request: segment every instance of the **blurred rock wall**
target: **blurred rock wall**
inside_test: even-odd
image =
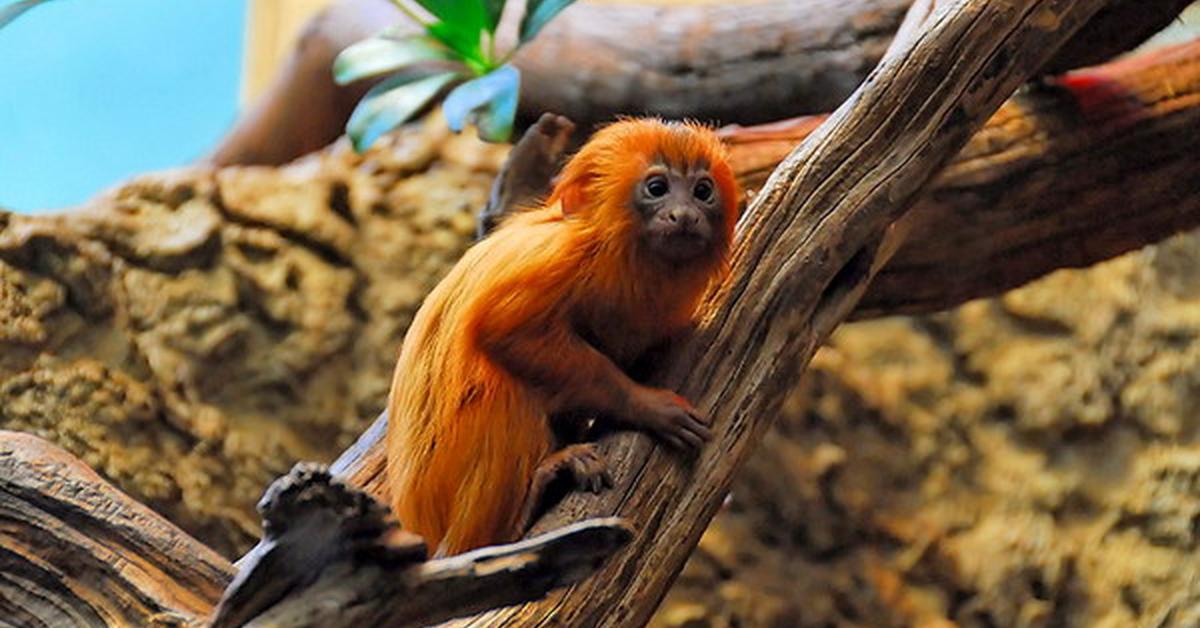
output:
[[[383,409],[400,340],[422,297],[466,248],[474,229],[473,214],[482,203],[505,149],[450,135],[440,123],[402,132],[363,157],[341,144],[281,169],[253,167],[214,171],[190,170],[151,176],[120,186],[81,208],[58,215],[26,216],[0,213],[0,427],[32,432],[61,444],[127,491],[228,556],[237,556],[258,538],[258,518],[252,507],[267,484],[297,460],[331,460]]]

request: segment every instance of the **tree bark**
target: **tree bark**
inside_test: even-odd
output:
[[[888,45],[912,0],[767,0],[759,2],[714,3],[691,6],[662,6],[652,2],[616,4],[581,2],[564,11],[514,62],[523,70],[521,116],[531,123],[545,111],[566,115],[587,129],[618,114],[649,114],[751,124],[834,109],[868,75]],[[340,49],[404,19],[388,0],[340,0],[312,20],[272,86],[218,145],[208,160],[215,165],[280,164],[330,143],[340,135],[351,112],[369,85],[335,86],[328,70]],[[1102,61],[1130,49],[1169,23],[1192,0],[1115,0],[1041,69],[1052,74]]]
[[[112,487],[83,463],[61,449],[31,435],[0,430],[0,572],[0,617],[23,626],[106,625],[150,626],[197,623],[209,613],[234,573],[227,561],[144,506]]]
[[[1200,40],[1170,48],[1149,52],[1032,86],[1010,99],[939,175],[909,213],[907,240],[872,282],[853,316],[857,318],[936,311],[976,298],[998,294],[1057,269],[1091,265],[1200,224],[1200,115]],[[722,129],[740,178],[748,188],[758,188],[789,150],[815,130],[824,117],[808,117],[759,127]]]
[[[811,136],[784,160],[752,203],[742,221],[731,276],[694,338],[669,366],[660,382],[693,400],[714,422],[714,439],[695,460],[684,461],[638,434],[617,434],[605,446],[618,488],[596,497],[572,494],[542,522],[550,528],[584,516],[621,514],[631,520],[637,532],[630,550],[615,559],[600,575],[546,602],[483,617],[478,623],[529,625],[550,619],[565,625],[639,625],[647,620],[725,496],[733,475],[760,439],[784,394],[827,334],[849,314],[869,283],[888,226],[903,215],[918,193],[1020,84],[1106,2],[1095,0],[960,1],[933,15],[921,36],[889,52],[868,81]]]
[[[421,626],[542,597],[549,591],[585,579],[632,537],[625,523],[615,518],[584,521],[520,543],[491,547],[449,559],[427,560],[423,540],[398,530],[387,508],[358,490],[333,479],[320,465],[301,465],[272,485],[260,504],[266,539],[242,561],[239,569],[144,506],[127,497],[66,451],[28,434],[0,430],[0,618],[21,626],[95,626],[210,625],[216,628],[249,624],[328,627],[372,625]]]
[[[562,114],[585,126],[610,119],[614,114],[647,112],[674,118],[689,117],[720,122],[750,124],[833,110],[857,87],[878,62],[913,0],[810,0],[805,2],[785,1],[716,3],[691,6],[656,6],[651,3],[612,6],[583,2],[564,12],[529,48],[518,55],[516,62],[523,72],[521,107],[531,117],[547,111]],[[1117,0],[1101,11],[1040,70],[1052,74],[1102,62],[1137,45],[1170,23],[1193,0]]]
[[[359,490],[336,479],[322,465],[300,464],[270,487],[258,507],[264,518],[264,540],[240,562],[238,575],[226,591],[211,621],[211,628],[231,628],[248,624],[330,628],[360,626],[416,627],[432,624],[494,608],[540,598],[549,591],[572,583],[591,574],[610,555],[628,542],[632,534],[619,519],[588,520],[521,543],[486,548],[451,558],[427,561],[425,544],[419,537],[399,530],[387,507]]]

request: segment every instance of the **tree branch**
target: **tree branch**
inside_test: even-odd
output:
[[[654,3],[579,3],[566,10],[514,61],[523,70],[521,116],[531,122],[546,111],[571,117],[584,128],[623,113],[690,117],[720,122],[756,123],[836,108],[877,63],[913,0],[770,0],[758,2],[706,3],[694,6],[665,6]],[[330,143],[341,134],[349,114],[370,85],[336,86],[328,70],[339,50],[394,23],[417,32],[388,0],[338,0],[311,21],[273,84],[207,158],[213,165],[280,164]],[[1171,22],[1191,0],[1114,0],[1040,71],[1055,73],[1100,62],[1130,49]]]
[[[247,624],[328,627],[372,625],[419,626],[543,597],[548,591],[575,583],[593,573],[613,553],[628,543],[633,533],[617,518],[592,519],[523,542],[487,548],[454,558],[426,561],[423,540],[397,529],[388,509],[361,491],[333,479],[321,465],[301,465],[272,485],[260,503],[266,539],[242,560],[235,579],[234,566],[145,507],[129,498],[65,451],[29,434],[0,430],[0,616],[21,625],[201,625],[211,613],[214,628]]]
[[[835,109],[876,65],[913,0],[782,0],[770,2],[705,3],[693,6],[656,6],[652,3],[608,5],[582,2],[568,10],[516,59],[525,76],[520,106],[533,115],[549,110],[566,116],[585,126],[609,119],[618,112],[651,112],[671,117],[687,117],[726,122],[755,123]],[[1116,0],[1104,8],[1038,71],[1056,73],[1102,62],[1136,46],[1170,23],[1193,0]]]
[[[234,571],[231,565],[214,552],[104,481],[92,470],[65,451],[34,436],[0,430],[0,573],[0,616],[25,626],[102,625],[140,626],[195,623],[207,615]]]
[[[998,294],[1059,268],[1088,266],[1200,224],[1200,181],[1194,174],[1200,160],[1200,64],[1200,40],[1092,68],[1028,89],[1008,101],[940,174],[909,213],[907,241],[873,281],[854,314],[856,318],[941,310],[975,298]],[[824,117],[809,117],[758,127],[722,129],[740,178],[747,187],[756,188],[796,144],[813,132]]]
[[[251,623],[295,627],[422,626],[543,597],[548,591],[575,583],[594,572],[608,556],[627,544],[633,533],[617,518],[584,521],[523,542],[487,548],[452,558],[426,561],[426,549],[421,539],[398,529],[387,508],[360,490],[334,479],[322,465],[300,464],[270,487],[258,507],[264,518],[264,540],[239,562],[239,573],[224,595],[212,622],[212,628],[231,628]]]

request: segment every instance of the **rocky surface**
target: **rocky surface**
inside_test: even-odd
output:
[[[33,432],[65,446],[137,499],[152,506],[228,556],[236,556],[258,538],[258,518],[252,507],[268,483],[298,460],[328,460],[350,443],[384,406],[396,350],[419,301],[470,242],[477,210],[506,150],[449,134],[439,122],[402,132],[362,157],[340,144],[284,168],[232,168],[219,171],[190,170],[151,176],[118,187],[82,208],[58,215],[28,216],[0,213],[0,427]]]
[[[1061,272],[1009,294],[934,316],[848,324],[823,348],[655,619],[656,626],[1188,626],[1200,623],[1200,418],[1200,236],[1188,235],[1084,271]],[[362,157],[339,145],[281,169],[188,170],[131,181],[72,213],[35,217],[0,214],[0,428],[30,431],[59,442],[127,491],[231,557],[258,537],[252,506],[268,483],[297,460],[328,460],[350,442],[384,405],[394,353],[422,296],[465,248],[503,150],[448,135],[439,123],[404,130]]]

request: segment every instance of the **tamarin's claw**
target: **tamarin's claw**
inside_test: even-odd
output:
[[[604,489],[613,487],[613,481],[607,467],[607,463],[594,444],[588,443],[570,445],[562,450],[565,454],[563,461],[563,466],[570,471],[578,488],[599,494]]]

